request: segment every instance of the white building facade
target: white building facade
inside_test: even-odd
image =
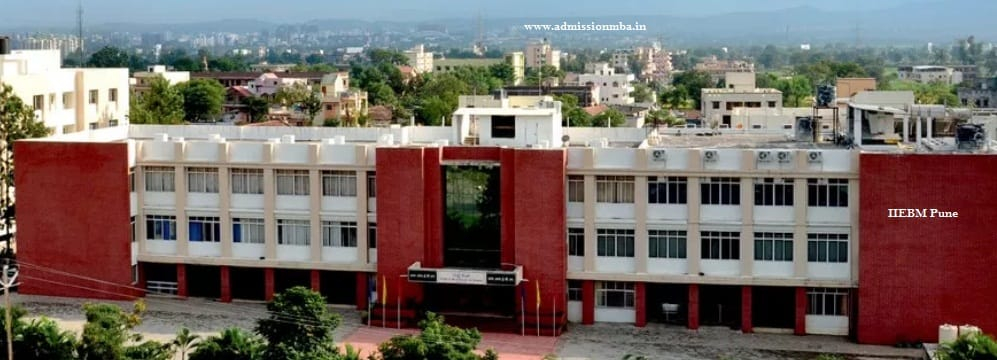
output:
[[[590,84],[599,87],[599,101],[604,104],[619,105],[629,105],[635,102],[632,96],[633,88],[632,83],[635,79],[634,74],[620,74],[616,73],[614,68],[607,63],[593,63],[586,65],[586,74],[578,74],[578,85],[583,86]]]

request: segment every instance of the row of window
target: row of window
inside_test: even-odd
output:
[[[808,262],[844,263],[848,262],[848,234],[828,233],[809,233],[808,238]],[[740,248],[740,232],[722,231],[700,231],[701,259],[728,260],[737,260],[741,259]],[[754,232],[754,260],[765,261],[793,261],[793,234],[776,232]],[[687,232],[676,230],[648,230],[648,258],[687,259]],[[598,257],[635,257],[634,229],[596,229]],[[568,256],[584,256],[584,228],[569,228],[567,234]]]
[[[807,288],[807,302],[806,315],[834,316],[848,316],[849,289],[833,288]],[[595,282],[596,306],[604,308],[613,308],[634,309],[636,300],[635,282]],[[583,301],[582,281],[576,280],[568,280],[567,291],[567,301]]]
[[[848,207],[848,179],[807,179],[808,206],[821,207]],[[707,177],[700,180],[700,203],[706,205],[741,205],[741,182],[739,178],[725,177]],[[688,204],[688,182],[686,177],[664,176],[660,177],[650,176],[648,180],[648,204]],[[754,182],[754,203],[758,206],[794,206],[794,187],[792,179],[762,178]],[[596,203],[634,203],[634,176],[596,176]],[[567,195],[569,202],[584,202],[584,176],[568,176]]]
[[[74,105],[74,92],[64,92],[61,94],[63,107],[65,109],[72,109]],[[46,102],[44,95],[33,95],[32,104],[34,110],[44,110]],[[89,90],[88,95],[88,104],[97,104],[99,101],[99,90]],[[107,98],[109,102],[118,102],[118,89],[112,88],[113,89],[108,89]],[[55,104],[56,94],[51,92],[48,97],[48,103],[50,107]]]
[[[324,170],[321,175],[322,196],[351,197],[356,196],[357,190],[356,182],[357,178],[356,172],[350,171]],[[295,195],[306,196],[310,194],[309,170],[275,170],[276,191],[277,195]],[[230,169],[231,192],[235,194],[264,194],[263,169]],[[186,169],[188,192],[197,193],[219,193],[219,188],[218,168],[191,167]],[[145,179],[145,190],[151,192],[175,192],[174,174],[176,170],[172,167],[151,167],[144,167]],[[368,197],[376,197],[376,181],[373,173],[368,173],[367,177]]]
[[[321,234],[323,246],[328,247],[357,247],[357,222],[329,221],[321,221]],[[281,245],[311,245],[310,220],[284,219],[277,219],[276,223],[277,237],[277,243]],[[221,242],[221,222],[219,217],[189,216],[188,221],[188,240],[194,242]],[[232,239],[233,243],[258,244],[265,244],[264,222],[262,218],[232,218]],[[155,240],[177,240],[176,220],[175,216],[157,215],[146,215],[146,239]],[[368,248],[376,248],[376,223],[368,223]]]

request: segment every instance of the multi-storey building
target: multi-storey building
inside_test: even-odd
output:
[[[11,86],[15,94],[35,110],[36,119],[42,121],[52,134],[60,134],[126,124],[129,111],[129,82],[128,69],[62,68],[62,58],[58,50],[16,50],[0,52],[0,83]],[[5,45],[1,49],[7,49]]]
[[[532,107],[461,108],[447,127],[339,128],[247,128],[200,126],[130,126],[16,142],[19,236],[17,245],[22,293],[123,299],[149,292],[221,299],[270,299],[276,291],[295,285],[310,286],[334,302],[371,310],[371,320],[412,324],[418,308],[475,318],[478,328],[494,323],[560,333],[566,322],[670,323],[692,328],[717,324],[751,332],[758,328],[776,328],[800,334],[851,335],[863,344],[932,341],[940,323],[968,323],[995,329],[995,282],[979,280],[997,259],[985,246],[993,241],[996,194],[983,184],[992,179],[997,156],[982,146],[958,154],[937,137],[914,151],[898,146],[848,148],[788,141],[780,131],[722,131],[714,136],[693,136],[624,128],[561,128],[560,104],[545,100]]]
[[[716,56],[712,56],[701,61],[694,65],[694,70],[709,73],[713,81],[717,82],[725,77],[728,73],[747,72],[753,73],[755,67],[753,63],[741,60],[719,60]]]
[[[539,68],[544,65],[550,65],[557,69],[560,69],[560,65],[561,51],[554,49],[550,43],[545,38],[544,40],[532,43],[527,45],[525,51],[525,67],[534,69]]]
[[[151,80],[157,77],[161,77],[169,82],[169,84],[174,85],[190,80],[190,72],[184,71],[169,71],[165,65],[154,65],[148,67],[147,71],[143,72],[135,72],[131,81],[131,89],[136,95],[140,95],[150,90]]]
[[[405,55],[407,56],[409,64],[418,73],[425,73],[432,72],[434,68],[433,52],[426,52],[423,45],[419,44],[410,49],[405,51]]]
[[[368,96],[367,92],[350,88],[349,80],[349,73],[345,72],[340,72],[327,75],[322,79],[320,88],[321,96],[322,110],[319,115],[322,118],[312,119],[319,125],[326,119],[339,119],[347,123],[351,123],[360,117],[368,114]]]
[[[616,73],[615,69],[607,63],[600,62],[596,63],[586,64],[586,73],[578,75],[577,85],[581,86],[598,87],[599,95],[599,103],[618,105],[626,105],[633,104],[635,100],[632,95],[633,89],[632,83],[635,79],[634,74],[624,73]]]
[[[751,72],[732,72],[725,75],[727,88],[705,88],[701,90],[702,94],[700,107],[704,118],[711,123],[715,123],[719,127],[733,128],[732,117],[736,108],[763,108],[777,111],[782,109],[782,92],[776,89],[764,88],[755,88],[755,74]]]
[[[964,82],[964,75],[961,70],[969,70],[975,79],[975,66],[971,67],[963,66],[957,69],[953,67],[946,66],[926,65],[920,66],[898,66],[897,71],[898,79],[912,81],[922,83],[929,83],[936,82],[948,85],[956,85]]]

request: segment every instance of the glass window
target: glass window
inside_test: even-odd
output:
[[[218,193],[218,168],[211,168],[193,167],[191,168],[187,168],[188,192],[199,193]]]
[[[830,288],[809,288],[807,291],[807,298],[808,302],[806,312],[809,315],[836,316],[848,316],[848,305],[849,293],[848,289]]]
[[[377,223],[368,223],[368,248],[373,249],[377,247]]]
[[[567,291],[567,297],[568,301],[582,301],[583,297],[582,282],[578,280],[568,280]]]
[[[277,219],[277,240],[279,245],[291,245],[306,246],[310,245],[310,221],[303,220]]]
[[[237,194],[263,194],[263,169],[231,169],[231,181],[232,193]]]
[[[763,178],[765,179],[756,179],[754,186],[755,193],[754,200],[756,206],[793,206],[793,191],[793,179],[788,179]]]
[[[686,231],[654,230],[648,230],[649,252],[649,258],[661,258],[686,259],[687,236]]]
[[[653,204],[687,204],[687,178],[681,177],[653,177],[648,177],[648,203]]]
[[[322,221],[322,236],[323,246],[328,247],[357,247],[357,226],[356,222]]]
[[[584,176],[576,175],[569,175],[568,178],[567,188],[568,192],[568,202],[584,202]]]
[[[762,261],[793,261],[793,233],[754,232],[754,237],[754,259]]]
[[[810,233],[808,236],[808,262],[848,263],[848,234],[820,233]]]
[[[367,194],[368,198],[375,198],[377,192],[376,181],[376,177],[375,172],[367,172]]]
[[[309,195],[309,170],[276,170],[276,177],[277,195],[292,195],[305,196]]]
[[[567,236],[568,246],[568,256],[584,256],[584,228],[568,228]]]
[[[597,229],[597,255],[605,257],[634,257],[634,230],[630,229]]]
[[[143,167],[145,177],[146,191],[153,192],[175,192],[174,173],[174,167],[148,167]]]
[[[596,176],[597,198],[597,202],[604,203],[634,203],[634,176]]]
[[[630,308],[635,308],[635,293],[634,284],[629,282],[597,282],[596,295],[597,301],[596,306],[601,307]]]
[[[701,259],[726,260],[739,260],[740,242],[739,243],[740,232],[707,231],[701,232]]]
[[[808,205],[815,207],[848,207],[848,179],[808,179]]]
[[[356,196],[356,172],[350,171],[322,171],[322,178],[323,196],[340,197],[352,197]]]
[[[220,221],[218,217],[208,217],[190,216],[188,219],[188,237],[189,241],[198,242],[220,242]]]
[[[706,205],[740,205],[740,179],[736,178],[722,177],[712,177],[708,178],[703,178],[700,185],[701,189],[701,204]]]
[[[233,243],[260,244],[265,244],[264,225],[264,221],[260,218],[233,218]]]
[[[155,215],[146,215],[146,228],[147,234],[146,239],[155,240],[176,240],[176,221],[175,216]]]

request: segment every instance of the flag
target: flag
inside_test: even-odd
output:
[[[541,304],[541,296],[539,282],[538,280],[536,283],[536,307],[539,311]]]
[[[386,304],[387,300],[387,285],[386,278],[383,274],[382,277],[382,304]]]

